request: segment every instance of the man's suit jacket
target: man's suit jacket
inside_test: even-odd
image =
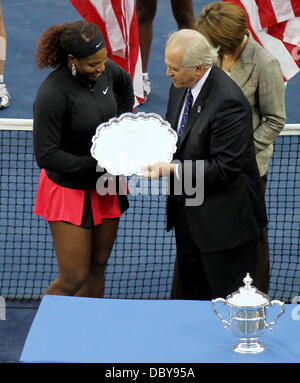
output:
[[[255,158],[251,108],[240,88],[219,67],[213,67],[200,92],[194,104],[190,114],[174,158],[182,163],[186,160],[191,160],[193,165],[190,169],[183,169],[181,182],[186,176],[196,182],[197,176],[195,164],[197,160],[204,160],[204,202],[199,206],[187,206],[183,203],[190,231],[194,240],[202,251],[208,252],[219,251],[232,248],[256,239],[259,234],[261,227],[266,225],[266,214],[264,198],[260,182],[258,168]],[[187,90],[183,88],[177,88],[171,86],[166,118],[176,130],[180,112]],[[171,194],[168,198],[167,208],[168,230],[174,225],[174,213],[178,203],[176,197]],[[187,196],[182,196],[184,201]]]

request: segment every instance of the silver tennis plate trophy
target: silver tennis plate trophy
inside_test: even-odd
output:
[[[261,292],[251,285],[253,281],[248,272],[243,280],[244,286],[239,288],[238,290],[225,298],[217,298],[212,300],[212,306],[214,311],[221,320],[224,325],[225,329],[230,328],[233,335],[239,339],[239,341],[234,347],[234,351],[243,354],[252,354],[261,352],[266,348],[258,340],[264,333],[266,329],[273,330],[272,326],[275,325],[279,317],[284,313],[285,309],[284,302],[277,300],[270,300],[269,296]],[[275,319],[269,323],[266,323],[267,311],[268,307],[271,307],[275,305],[279,305],[281,309]],[[217,310],[215,305],[219,302],[229,307],[229,321],[225,320],[221,314]]]
[[[140,168],[159,162],[172,162],[173,155],[176,150],[177,134],[171,127],[169,123],[161,118],[158,114],[141,112],[139,113],[124,113],[119,117],[113,118],[97,127],[95,134],[92,140],[91,154],[97,161],[99,165],[112,175],[122,175],[126,176],[137,175],[143,175]]]

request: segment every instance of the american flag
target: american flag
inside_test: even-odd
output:
[[[108,57],[127,71],[131,75],[136,100],[135,107],[144,101],[144,97],[142,71],[141,57],[139,45],[139,37],[137,20],[135,8],[134,0],[69,0],[84,19],[97,25],[100,29],[106,42],[106,46],[108,53]]]
[[[290,79],[300,71],[300,0],[224,0],[222,1],[235,3],[244,9],[247,14],[248,22],[248,26],[254,38],[279,61],[284,77],[286,81]]]

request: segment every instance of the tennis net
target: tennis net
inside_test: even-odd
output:
[[[56,278],[58,269],[49,228],[45,220],[33,214],[33,209],[39,175],[40,171],[34,160],[32,137],[32,120],[12,119],[0,119],[0,177],[0,295],[9,300],[39,300],[51,281]],[[108,264],[106,276],[106,298],[168,299],[170,295],[175,257],[175,241],[173,232],[166,233],[166,184],[161,180],[156,189],[150,194],[144,193],[129,195],[130,207],[121,219],[118,235]],[[269,296],[289,302],[294,297],[300,295],[300,275],[299,244],[300,204],[300,125],[287,125],[276,141],[274,153],[269,170],[266,198],[269,220],[269,238],[271,269],[271,275]]]

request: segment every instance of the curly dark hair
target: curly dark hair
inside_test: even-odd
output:
[[[73,50],[73,48],[85,41],[89,41],[94,38],[99,34],[99,29],[95,24],[85,21],[75,21],[77,22],[65,23],[51,26],[41,34],[37,42],[37,48],[35,53],[36,69],[42,69],[47,67],[56,68],[67,62],[68,53]]]

